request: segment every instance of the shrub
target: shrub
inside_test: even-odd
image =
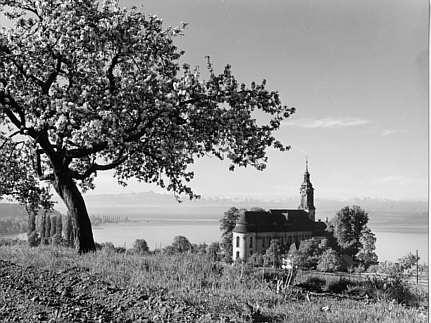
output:
[[[146,241],[143,239],[136,239],[134,243],[133,248],[134,253],[138,254],[139,255],[143,255],[148,254],[149,250],[149,248]]]
[[[102,249],[108,251],[115,251],[115,247],[113,243],[111,242],[105,242],[100,244],[101,248]]]
[[[361,273],[365,272],[365,268],[364,265],[360,264],[360,265],[354,268],[354,272],[357,273]]]
[[[322,279],[317,277],[308,277],[306,281],[299,284],[296,286],[304,288],[310,291],[316,292],[320,292],[322,291],[322,287],[324,286],[326,282]]]
[[[186,237],[182,236],[176,236],[175,235],[174,240],[171,246],[173,247],[176,252],[180,253],[187,252],[192,250],[192,245],[190,242]]]
[[[208,256],[211,261],[217,261],[219,260],[220,244],[217,242],[212,242],[207,248],[207,252]]]
[[[325,244],[321,244],[320,240],[315,238],[310,239],[301,241],[300,246],[299,244],[299,249],[295,250],[295,248],[290,247],[289,253],[292,260],[294,264],[301,268],[306,269],[314,269],[318,264],[319,260],[324,252]]]
[[[342,261],[340,257],[336,252],[336,251],[332,249],[328,249],[323,252],[323,253],[319,258],[317,266],[317,270],[319,270],[325,272],[332,272],[341,270],[343,266]]]
[[[29,233],[27,238],[29,246],[31,247],[35,247],[39,245],[41,241],[41,238],[38,232],[36,231],[31,231],[33,232]]]
[[[325,286],[324,290],[328,292],[337,293],[341,293],[347,290],[348,286],[351,283],[347,280],[342,278],[341,279],[333,281],[334,280],[327,280]]]
[[[54,246],[66,246],[67,244],[67,242],[62,238],[61,234],[57,233],[51,237],[51,244]]]
[[[254,253],[248,258],[247,263],[251,265],[251,266],[258,267],[262,267],[264,264],[264,257],[262,254]]]

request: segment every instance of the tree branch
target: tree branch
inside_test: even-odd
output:
[[[91,147],[84,147],[75,149],[71,149],[67,151],[66,150],[65,156],[69,158],[81,158],[101,151],[107,147],[107,142],[104,142],[95,144]]]
[[[113,73],[113,71],[116,65],[117,64],[119,63],[119,59],[121,55],[121,53],[117,53],[112,59],[109,67],[107,71],[107,77],[109,81],[109,89],[111,93],[113,93],[115,89],[115,81]]]
[[[112,162],[108,164],[102,165],[95,163],[94,163],[83,173],[82,174],[75,171],[70,171],[71,175],[72,178],[80,180],[83,180],[89,177],[94,173],[99,170],[109,170],[114,168],[125,162],[127,160],[127,156],[123,156],[124,150],[123,148],[120,152],[118,157]]]
[[[53,72],[51,72],[47,79],[42,86],[42,94],[48,95],[51,85],[53,84],[61,70],[61,68],[62,60],[58,57],[57,56],[57,61],[55,69]]]

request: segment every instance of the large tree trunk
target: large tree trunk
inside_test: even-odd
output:
[[[74,181],[66,175],[56,175],[56,177],[53,184],[55,189],[64,202],[68,210],[68,213],[71,218],[72,222],[73,234],[75,238],[74,244],[76,249],[78,249],[79,253],[85,253],[91,251],[95,251],[95,245],[93,237],[91,223],[89,218],[84,200]]]

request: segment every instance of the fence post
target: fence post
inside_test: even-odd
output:
[[[419,259],[418,254],[418,250],[416,250],[416,281],[418,286],[418,271],[419,273],[418,264]]]

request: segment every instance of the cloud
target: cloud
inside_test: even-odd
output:
[[[365,125],[371,123],[371,121],[365,119],[353,118],[323,118],[321,119],[304,119],[288,120],[282,123],[284,124],[282,125],[291,126],[305,128],[333,128],[348,127],[352,127]]]
[[[382,133],[381,134],[382,136],[386,136],[394,134],[405,133],[407,133],[407,131],[405,130],[387,129],[383,129]]]

